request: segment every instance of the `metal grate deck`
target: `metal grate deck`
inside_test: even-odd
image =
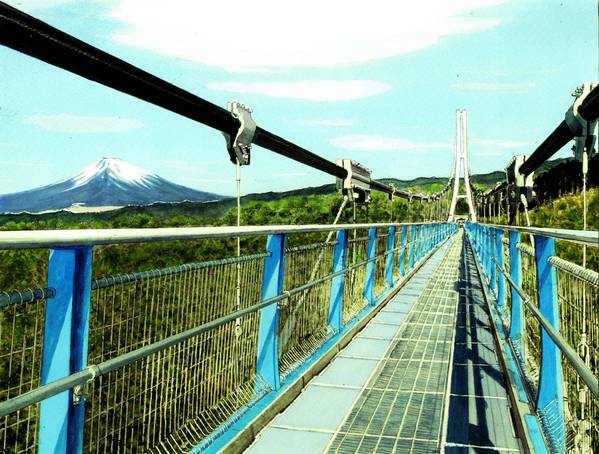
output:
[[[448,412],[447,437],[445,447],[445,453],[467,453],[472,452],[491,453],[505,453],[520,452],[520,445],[514,433],[503,372],[497,356],[495,343],[487,307],[470,244],[465,240],[458,286],[459,298],[455,344],[452,371],[451,394]]]
[[[438,452],[441,443],[443,414],[446,398],[446,392],[456,319],[458,294],[456,290],[462,241],[458,236],[443,260],[431,277],[389,350],[354,405],[345,421],[335,435],[328,448],[328,452],[343,453],[430,453]]]

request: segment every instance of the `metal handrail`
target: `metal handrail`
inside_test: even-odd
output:
[[[341,275],[375,261],[379,258],[387,255],[386,251],[373,257],[351,265],[313,281],[290,290],[286,290],[277,296],[266,299],[256,304],[171,336],[146,346],[144,346],[95,365],[90,365],[80,371],[41,386],[35,389],[0,403],[0,418],[80,385],[93,381],[94,379],[138,361],[151,355],[165,350],[206,332],[250,314],[257,312],[266,307],[283,301]]]
[[[372,228],[385,228],[393,226],[436,224],[437,222],[421,223],[377,223],[365,224],[291,225],[250,226],[192,227],[164,228],[107,229],[53,230],[25,231],[6,231],[0,232],[0,249],[20,249],[102,245],[166,241],[229,238],[257,235],[261,236],[277,234],[305,233]]]
[[[501,267],[497,261],[493,259],[496,267],[505,277],[508,281],[511,287],[515,289],[517,293],[521,296],[522,300],[526,306],[543,327],[556,345],[568,360],[577,373],[595,396],[599,398],[599,379],[593,375],[593,373],[579,356],[574,349],[572,349],[558,331],[548,322],[521,287],[514,282],[504,268]]]
[[[26,304],[55,297],[55,289],[51,288],[35,288],[22,291],[15,290],[7,292],[0,292],[0,309],[15,304]]]
[[[599,231],[588,231],[568,229],[559,229],[549,228],[533,227],[515,226],[495,224],[479,223],[481,226],[496,228],[506,230],[516,231],[527,234],[540,235],[587,245],[588,246],[599,247]]]

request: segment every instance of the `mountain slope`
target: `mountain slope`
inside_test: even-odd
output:
[[[201,202],[219,200],[226,198],[216,194],[196,190],[176,184],[116,158],[102,158],[71,178],[39,188],[12,194],[0,195],[0,213],[37,212],[59,210],[74,207],[117,207],[131,205],[146,205],[158,202],[179,202],[186,201]]]

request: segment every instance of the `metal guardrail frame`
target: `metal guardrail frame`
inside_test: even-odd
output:
[[[77,387],[84,387],[92,380],[174,346],[208,331],[212,330],[252,313],[260,312],[260,328],[258,354],[257,374],[275,390],[280,386],[278,356],[276,352],[276,323],[280,303],[325,282],[330,282],[331,288],[328,323],[335,333],[344,329],[342,315],[344,276],[350,271],[359,267],[367,267],[363,294],[371,306],[378,304],[373,297],[376,260],[385,260],[385,279],[387,288],[395,266],[400,270],[400,276],[407,274],[423,257],[457,229],[456,225],[439,223],[419,224],[384,224],[371,224],[241,227],[229,227],[178,229],[131,229],[127,230],[2,232],[0,249],[48,247],[52,249],[49,267],[49,286],[54,279],[54,303],[47,307],[45,323],[52,323],[72,310],[83,310],[76,319],[63,324],[78,333],[82,338],[63,347],[72,350],[68,355],[60,355],[59,362],[67,358],[67,364],[56,367],[55,360],[51,353],[44,363],[46,368],[51,367],[59,374],[45,378],[47,383],[35,389],[0,403],[0,417],[6,416],[28,406],[41,402],[41,418],[46,418],[45,431],[51,425],[51,437],[68,437],[61,428],[66,424],[71,435],[81,443],[84,426],[82,404],[75,404],[69,391]],[[189,267],[185,265],[129,275],[97,281],[91,281],[93,245],[132,243],[173,240],[190,240],[244,236],[249,235],[267,236],[265,253],[250,256],[265,260],[262,300],[253,305],[102,362],[90,365],[86,364],[86,349],[81,350],[81,344],[87,345],[88,316],[84,312],[90,308],[90,290],[101,283],[106,285],[143,278],[186,271]],[[333,230],[338,232],[337,239],[332,245],[336,259],[331,273],[290,290],[283,290],[282,283],[286,238],[287,234]],[[369,233],[366,259],[352,264],[345,263],[348,245],[347,230],[368,228]],[[377,252],[377,230],[385,228],[391,233],[386,235],[387,249]],[[61,397],[63,403],[61,407],[64,411],[74,407],[74,411],[61,412],[49,407],[43,413],[48,401]],[[74,283],[64,282],[64,268],[72,267]],[[402,244],[397,248],[394,242],[396,226],[401,226]],[[59,332],[45,330],[48,342],[58,342]],[[40,449],[48,447],[48,437],[40,431]],[[407,249],[415,258],[406,266]],[[61,375],[65,367],[72,372]],[[416,229],[424,232],[414,237]],[[229,262],[228,258],[213,263]],[[405,241],[410,230],[410,241]]]
[[[524,307],[529,310],[542,327],[541,340],[543,344],[540,379],[536,397],[535,408],[543,423],[544,431],[554,451],[559,452],[565,451],[566,441],[566,432],[563,399],[564,384],[560,354],[562,354],[591,392],[599,399],[599,385],[598,380],[573,348],[568,345],[559,331],[560,317],[557,291],[556,270],[556,259],[563,268],[565,261],[555,256],[555,239],[599,247],[599,232],[541,228],[507,226],[490,224],[467,223],[466,227],[481,264],[481,271],[486,277],[490,290],[495,292],[497,308],[504,310],[506,292],[511,289],[512,302],[510,332],[505,334],[512,348],[522,342],[523,331]],[[531,301],[531,296],[526,294],[521,285],[522,274],[520,256],[521,251],[533,256],[537,270],[537,296],[539,303],[538,309]],[[505,242],[504,233],[508,233],[509,238],[507,242],[510,252],[510,274],[506,272],[503,266],[503,246]],[[531,234],[535,244],[534,249],[520,242],[520,233]],[[583,276],[579,278],[594,285],[594,280],[587,279]],[[517,254],[517,261],[511,258],[512,254]],[[506,279],[509,287],[505,285]]]

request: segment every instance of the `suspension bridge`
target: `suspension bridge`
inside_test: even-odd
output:
[[[348,159],[333,163],[256,125],[249,109],[235,102],[223,109],[0,2],[0,41],[3,45],[222,132],[239,181],[242,166],[249,165],[253,144],[336,177],[342,198],[339,214],[349,205],[368,204],[372,190],[426,205],[427,221],[343,224],[315,225],[242,226],[218,227],[17,231],[0,231],[0,250],[31,254],[44,262],[48,280],[41,286],[0,292],[0,452],[77,452],[424,453],[599,452],[599,318],[597,314],[598,272],[586,267],[587,256],[597,256],[598,232],[585,229],[579,231],[518,225],[534,196],[534,170],[574,138],[585,177],[595,144],[599,91],[596,84],[583,84],[561,123],[530,156],[516,156],[506,167],[506,181],[483,195],[472,192],[468,163],[466,111],[457,111],[454,167],[444,188],[435,194],[410,193],[373,179],[368,168]],[[94,265],[104,253],[127,254],[139,246],[176,243],[192,248],[209,242],[215,250],[237,252],[200,262],[98,275]],[[458,200],[465,200],[468,214],[458,215]],[[491,224],[504,214],[510,225]],[[571,260],[582,251],[582,266]]]

